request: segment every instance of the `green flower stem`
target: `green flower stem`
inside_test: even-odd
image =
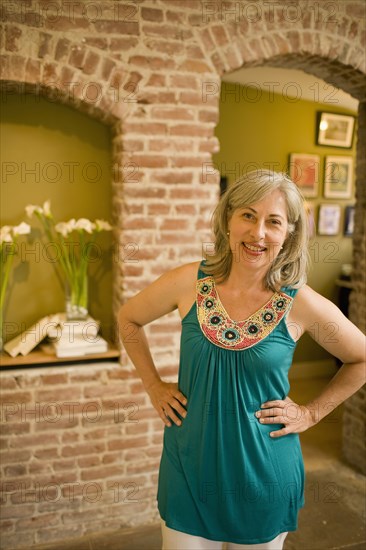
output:
[[[70,251],[65,240],[63,236],[60,236],[58,239],[61,251],[60,262],[62,268],[65,275],[69,281],[72,281],[74,277],[74,267],[72,261],[70,257]]]
[[[54,224],[53,217],[47,217],[40,213],[36,212],[36,214],[43,226],[47,237],[50,243],[55,243],[58,247],[60,251],[60,256],[59,260],[62,272],[66,278],[71,282],[74,276],[72,266],[70,262],[68,251],[66,246],[64,238],[54,231]],[[56,271],[59,276],[59,269],[56,263],[55,267]],[[60,281],[62,281],[62,277],[60,275]]]
[[[11,269],[12,266],[16,248],[16,241],[14,241],[1,246],[1,281],[0,304],[0,347],[2,352],[3,342],[3,330],[4,308],[5,296],[9,278]],[[8,251],[5,250],[8,246]],[[3,269],[3,263],[5,264]]]
[[[70,234],[66,237],[55,230],[55,223],[52,214],[45,215],[42,208],[35,212],[43,227],[47,238],[50,243],[55,243],[59,248],[60,253],[57,264],[54,266],[57,274],[61,282],[66,280],[68,286],[70,303],[71,314],[75,311],[76,315],[78,308],[87,310],[88,294],[88,278],[89,252],[90,248],[95,241],[98,233],[102,230],[97,228],[91,233],[89,242],[86,239],[86,231],[80,228],[77,232],[78,238],[76,243],[72,241]],[[76,251],[72,244],[78,244],[80,248]]]
[[[88,260],[87,251],[90,244],[85,242],[85,234],[83,230],[78,231],[80,248],[78,257],[74,254],[68,258],[72,274],[72,276],[67,280],[70,288],[70,295],[71,305],[74,306],[83,308],[87,310],[88,302],[88,280],[87,276],[88,264]]]
[[[88,246],[85,242],[85,235],[83,231],[80,231],[80,242],[81,246],[79,264],[79,296],[80,304],[83,304],[84,307],[87,307],[87,278],[88,262],[88,258],[86,254]]]
[[[1,314],[2,314],[4,303],[6,290],[13,261],[15,253],[15,241],[11,242],[13,243],[8,243],[10,250],[6,257],[5,262],[4,272],[2,278],[1,289],[0,300],[0,304]],[[1,252],[1,262],[3,265],[3,249]]]
[[[53,225],[53,221],[51,218],[47,218],[43,216],[43,223],[45,230],[47,236],[50,242],[55,242],[59,248],[61,252],[60,259],[60,263],[63,271],[66,276],[72,276],[72,271],[69,260],[67,249],[65,245],[65,239],[57,233],[54,232]]]

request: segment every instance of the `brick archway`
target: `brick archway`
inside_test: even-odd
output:
[[[366,70],[366,63],[364,51],[365,43],[365,32],[361,21],[357,20],[357,15],[361,16],[362,10],[358,11],[354,4],[354,14],[343,15],[341,21],[332,20],[325,24],[327,28],[320,33],[321,26],[311,19],[311,12],[305,13],[294,23],[284,17],[284,13],[288,13],[285,6],[276,6],[277,17],[275,22],[261,19],[261,25],[244,20],[237,23],[233,21],[225,22],[213,21],[200,30],[200,38],[206,49],[212,63],[220,76],[244,66],[270,65],[276,67],[296,68],[310,73],[347,92],[361,101],[365,99],[366,86],[364,77]],[[327,11],[323,10],[323,18],[327,19]]]
[[[303,21],[304,25],[295,30],[284,25],[279,30],[278,25],[268,25],[261,29],[246,24],[226,23],[214,21],[201,30],[200,37],[207,49],[220,77],[237,69],[258,66],[267,66],[303,70],[348,93],[359,100],[356,171],[356,197],[355,230],[353,238],[353,281],[354,289],[350,297],[350,318],[364,333],[366,329],[366,305],[364,297],[366,293],[366,224],[365,220],[366,198],[366,163],[365,156],[366,134],[366,77],[365,30],[355,16],[363,14],[357,10],[357,6],[353,5],[350,10],[351,14],[343,17],[341,25],[328,24],[326,33],[319,35],[309,30],[309,18]],[[343,453],[346,459],[359,470],[366,474],[366,466],[364,458],[366,450],[362,427],[359,419],[360,409],[364,408],[366,389],[362,388],[358,393],[346,401],[343,422]],[[285,23],[284,19],[279,17],[277,23]]]
[[[51,50],[45,60],[43,57],[36,58],[26,55],[15,55],[8,52],[1,56],[1,76],[3,101],[7,94],[18,93],[27,93],[42,94],[51,101],[65,103],[109,125],[113,125],[128,115],[128,101],[126,101],[136,83],[129,71],[122,71],[111,57],[98,55],[93,49],[85,47],[82,42],[71,42],[67,40],[58,40],[51,56]],[[41,34],[35,40],[41,44],[42,38]]]
[[[193,0],[144,0],[136,2],[135,21],[116,20],[107,8],[94,24],[78,13],[71,23],[61,17],[54,24],[45,18],[37,25],[33,19],[11,14],[4,21],[1,67],[3,93],[23,92],[42,93],[53,100],[65,102],[113,127],[113,161],[117,167],[113,181],[116,226],[121,247],[133,245],[117,264],[114,291],[115,310],[125,297],[139,290],[165,270],[201,256],[202,242],[210,240],[209,215],[218,199],[217,177],[202,178],[202,166],[219,147],[214,133],[218,118],[219,94],[203,97],[204,86],[212,82],[219,91],[221,76],[238,68],[263,65],[302,69],[348,92],[360,100],[358,146],[356,232],[354,238],[355,291],[352,304],[352,318],[360,326],[365,315],[364,290],[365,255],[363,210],[366,206],[366,163],[363,151],[366,143],[365,116],[365,31],[361,26],[366,12],[363,1],[321,3],[315,0],[304,3],[276,3],[243,1],[224,4],[239,12],[227,17],[222,11],[222,3]],[[78,521],[78,533],[158,520],[155,500],[156,476],[161,448],[162,426],[148,402],[136,373],[124,355],[121,369],[102,379],[100,399],[107,400],[110,389],[119,389],[122,403],[137,402],[139,406],[139,425],[101,426],[97,436],[102,452],[74,445],[78,437],[91,437],[86,427],[74,434],[69,428],[69,454],[85,453],[78,469],[79,480],[93,479],[105,489],[106,507],[98,505],[98,513],[90,513],[90,503],[81,501],[77,514],[69,522]],[[147,330],[161,376],[176,376],[179,344],[179,322],[159,322]],[[40,522],[37,532],[29,532],[27,516],[34,515],[22,501],[14,517],[10,515],[10,531],[4,543],[12,547],[50,540],[50,530]],[[139,486],[138,503],[112,501],[106,487],[116,480]],[[30,441],[21,460],[37,462],[36,483],[53,464],[52,459],[38,457]],[[54,506],[52,538],[66,536],[62,517],[70,505],[61,498]],[[362,401],[356,395],[347,406],[345,426],[348,434],[357,423],[357,409]],[[349,460],[357,458],[359,468],[363,465],[362,447],[351,447],[346,433],[345,446]],[[16,378],[7,386],[11,402],[11,388],[18,388]],[[41,387],[43,383],[39,375],[33,386]],[[119,470],[110,465],[123,459]],[[330,13],[329,6],[337,6],[336,14]],[[210,6],[211,13],[203,12],[203,5]],[[26,2],[28,7],[44,3]],[[20,512],[25,519],[18,525]],[[63,453],[61,443],[56,453]],[[15,419],[14,432],[19,428]],[[254,5],[261,9],[253,13]],[[8,449],[12,449],[9,435]]]
[[[208,5],[205,15],[208,23],[199,30],[200,39],[216,69],[218,77],[216,83],[220,82],[221,77],[240,68],[249,68],[255,66],[267,66],[301,70],[322,79],[326,82],[348,93],[359,100],[359,116],[356,179],[356,223],[359,229],[353,239],[355,276],[355,290],[351,298],[351,319],[365,332],[366,309],[362,296],[366,295],[365,279],[359,269],[360,262],[365,273],[364,259],[366,250],[364,239],[365,233],[363,210],[366,206],[364,149],[366,138],[365,114],[366,96],[366,34],[362,21],[365,14],[365,7],[356,2],[350,2],[342,13],[330,13],[329,6],[317,6],[317,10],[302,11],[301,7],[292,2],[287,5],[267,6],[267,12],[264,5],[253,6],[247,3],[223,6],[213,3]]]
[[[112,184],[115,189],[129,183],[129,176],[133,170],[134,164],[124,155],[129,146],[121,146],[124,139],[122,132],[123,126],[137,102],[137,86],[141,75],[135,71],[123,68],[110,56],[97,54],[93,48],[85,47],[82,40],[77,42],[64,39],[58,39],[52,51],[49,45],[43,52],[43,40],[41,32],[35,40],[40,45],[39,58],[9,53],[1,56],[0,74],[1,98],[4,106],[8,95],[19,94],[28,94],[41,95],[52,102],[65,104],[109,126],[112,132]],[[113,219],[117,229],[118,244],[116,258],[127,246],[127,255],[130,241],[125,241],[123,235],[125,218],[121,217],[125,207],[121,202],[121,193],[113,192]],[[120,286],[114,285],[115,294],[114,299],[117,308],[122,299]]]

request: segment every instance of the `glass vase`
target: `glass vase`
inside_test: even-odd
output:
[[[3,333],[3,314],[1,309],[0,312],[0,353],[2,353],[4,344]]]
[[[66,284],[66,321],[79,320],[86,320],[88,317],[88,278],[86,274],[71,282],[69,280]]]

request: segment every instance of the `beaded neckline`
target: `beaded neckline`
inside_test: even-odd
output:
[[[221,302],[212,276],[197,280],[197,300],[196,298],[198,320],[203,334],[214,344],[225,349],[240,350],[251,347],[270,334],[278,324],[291,306],[293,299],[283,292],[275,292],[269,300],[260,308],[246,319],[242,321],[235,321],[230,318]]]

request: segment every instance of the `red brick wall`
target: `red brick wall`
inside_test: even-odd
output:
[[[242,66],[267,65],[305,70],[365,101],[365,52],[364,5],[363,1],[306,2],[231,2],[221,3],[192,0],[148,0],[125,2],[100,1],[88,3],[39,0],[1,2],[2,40],[1,72],[3,104],[10,93],[43,93],[53,101],[66,102],[113,127],[113,165],[114,214],[119,250],[115,267],[114,308],[168,268],[200,257],[203,243],[210,240],[209,217],[218,196],[218,174],[207,174],[205,166],[219,146],[213,132],[218,119],[220,76]],[[4,373],[4,402],[31,405],[43,399],[59,403],[66,399],[82,403],[96,399],[100,405],[116,397],[124,407],[136,402],[138,422],[113,425],[98,419],[93,429],[79,418],[76,426],[58,423],[55,430],[30,418],[24,423],[15,414],[3,419],[5,427],[2,443],[4,494],[3,547],[13,547],[82,533],[157,520],[155,494],[162,433],[161,423],[148,403],[136,374],[122,351],[121,366],[66,368],[27,374]],[[177,374],[179,327],[178,315],[171,315],[148,328],[154,358],[163,377]],[[63,495],[53,501],[42,496],[39,502],[21,502],[22,492],[5,484],[14,479],[35,484],[56,482],[61,491],[70,490],[66,484],[94,482],[102,486],[102,495],[96,504],[81,495],[72,504]],[[353,319],[359,324],[366,307],[361,299],[366,284],[359,273],[353,303]],[[360,269],[357,259],[363,248],[363,233],[359,223],[354,239],[356,272]],[[123,483],[125,501],[114,502],[107,484]],[[364,175],[358,170],[358,197],[362,191]],[[365,125],[360,123],[359,142],[365,143]],[[361,203],[359,199],[357,216],[360,221]],[[131,496],[129,486],[139,491]]]
[[[139,516],[142,521],[148,521],[151,514],[150,503],[155,494],[156,472],[161,451],[161,436],[160,423],[151,410],[146,396],[137,394],[131,386],[131,395],[126,396],[126,385],[116,362],[91,365],[41,368],[14,371],[2,376],[1,418],[2,422],[2,485],[1,548],[18,546],[29,547],[32,543],[76,536],[90,530],[116,529],[125,524],[127,518]]]

